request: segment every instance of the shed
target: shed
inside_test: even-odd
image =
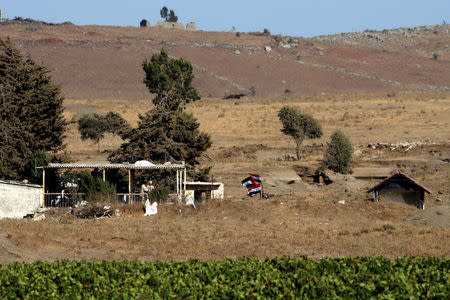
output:
[[[0,218],[22,218],[27,215],[36,213],[35,212],[39,209],[42,192],[42,188],[40,185],[24,183],[23,182],[4,180],[0,180]]]
[[[401,170],[395,170],[392,175],[375,186],[368,190],[368,192],[373,192],[374,198],[373,196],[374,201],[379,201],[380,199],[394,202],[398,202],[416,206],[417,208],[424,209],[425,193],[431,194],[431,191],[407,175]]]
[[[185,182],[186,192],[186,199],[193,198],[193,200],[201,198],[203,193],[205,196],[205,200],[212,199],[224,199],[224,184],[219,182]]]
[[[146,19],[142,19],[140,22],[140,27],[150,27],[151,25],[150,21]]]

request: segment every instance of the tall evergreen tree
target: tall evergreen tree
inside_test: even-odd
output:
[[[19,179],[21,178],[25,161],[34,150],[51,151],[55,152],[64,148],[63,141],[66,124],[63,115],[63,99],[60,93],[60,88],[52,82],[47,68],[34,62],[30,56],[26,58],[17,50],[9,39],[0,39],[0,163],[0,178]]]
[[[176,59],[170,58],[166,50],[162,49],[160,54],[154,54],[150,61],[145,60],[142,65],[145,73],[144,83],[148,88],[151,94],[155,94],[153,102],[158,109],[170,110],[173,111],[183,107],[183,105],[200,99],[200,95],[198,91],[192,84],[194,77],[192,64],[182,58]]]
[[[182,59],[170,59],[168,53],[163,49],[160,54],[153,55],[151,61],[144,61],[143,68],[146,74],[144,81],[150,92],[155,95],[153,101],[155,108],[139,117],[140,119],[137,127],[127,132],[121,136],[126,140],[119,149],[110,155],[109,159],[114,162],[133,162],[144,159],[159,163],[163,163],[167,161],[177,162],[184,161],[193,167],[199,164],[198,157],[211,146],[210,136],[199,131],[199,124],[193,115],[183,112],[183,108],[186,103],[200,99],[199,91],[191,84],[194,77],[192,64]],[[200,174],[204,180],[208,169],[199,170],[191,168],[189,173],[196,179],[200,179]],[[161,172],[160,177],[164,177]]]

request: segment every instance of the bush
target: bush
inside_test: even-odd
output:
[[[117,200],[117,195],[115,186],[106,181],[102,181],[104,180],[98,176],[96,179],[95,177],[95,190],[87,195],[87,197],[89,200],[101,202],[113,202]]]
[[[160,203],[167,200],[169,195],[170,190],[169,187],[163,186],[156,186],[149,194],[150,201],[151,200]]]
[[[333,133],[325,155],[324,162],[324,166],[329,169],[336,172],[344,174],[348,173],[350,171],[350,167],[352,151],[352,146],[349,140],[342,132],[338,130]]]

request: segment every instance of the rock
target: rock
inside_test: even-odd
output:
[[[242,53],[238,50],[235,50],[234,53],[235,55],[239,55]]]
[[[47,219],[45,218],[47,217],[43,214],[39,215],[33,218],[32,220],[35,221],[39,221]]]
[[[269,46],[265,46],[264,48],[265,52],[271,52],[272,48]]]
[[[353,153],[354,156],[359,156],[363,153],[360,149],[356,149]]]

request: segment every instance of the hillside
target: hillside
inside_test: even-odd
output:
[[[321,93],[362,93],[408,91],[450,91],[450,25],[429,26],[412,28],[337,34],[306,39],[248,33],[185,31],[173,29],[95,26],[76,26],[69,23],[56,25],[34,22],[4,22],[0,27],[0,38],[10,37],[23,51],[31,54],[36,61],[41,61],[48,65],[56,82],[61,84],[66,97],[74,99],[142,99],[150,97],[142,81],[141,62],[163,47],[173,56],[182,57],[192,62],[195,67],[195,86],[199,88],[203,97],[221,97],[226,94],[239,93],[249,94],[252,86],[257,96],[265,97],[285,94],[306,95]]]

